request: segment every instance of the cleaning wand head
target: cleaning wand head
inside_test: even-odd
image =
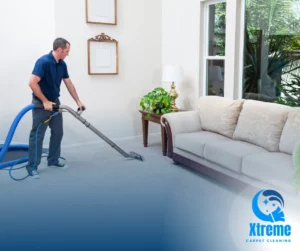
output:
[[[136,159],[142,161],[144,161],[143,155],[142,157],[141,155],[134,152],[130,152],[128,156],[127,157],[127,158],[131,158]]]

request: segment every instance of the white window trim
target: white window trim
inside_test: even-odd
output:
[[[209,60],[225,60],[226,58],[226,56],[206,56],[206,59]]]
[[[236,74],[236,80],[237,84],[236,86],[235,97],[239,99],[241,99],[243,95],[243,83],[244,63],[244,39],[245,13],[245,1],[239,1],[239,5],[237,9],[238,13],[239,27],[238,26],[239,34],[239,42],[237,50],[238,50],[237,64],[236,64],[238,70]]]
[[[236,47],[238,43],[237,28],[237,16],[238,18],[237,9],[237,0],[233,1],[227,1],[227,7],[228,13],[226,16],[226,49],[225,54],[227,57],[225,69],[224,97],[235,99],[234,95],[235,85],[236,87],[235,75],[237,70],[236,63],[237,57],[236,59],[237,51]]]
[[[200,44],[202,45],[200,49],[202,53],[201,53],[203,56],[199,58],[202,58],[200,66],[201,68],[200,72],[201,72],[200,78],[202,83],[201,85],[202,87],[200,92],[200,96],[206,96],[207,94],[207,60],[224,60],[224,70],[226,73],[226,53],[225,51],[225,56],[209,56],[208,53],[209,38],[208,40],[209,32],[209,28],[208,24],[209,20],[209,6],[212,5],[219,3],[228,2],[225,0],[203,0],[205,1],[201,1],[203,18],[202,20],[203,24],[202,29],[203,29],[202,34],[202,41],[205,42]],[[226,36],[226,48],[227,46],[227,34]],[[224,81],[224,89],[226,89],[225,86],[225,78]]]
[[[224,60],[225,71],[224,84],[224,97],[231,98],[240,98],[242,94],[243,62],[244,32],[243,28],[244,24],[239,22],[244,19],[244,14],[243,9],[244,1],[238,0],[231,1],[217,0],[200,0],[200,53],[199,57],[200,61],[199,63],[200,67],[199,74],[200,83],[199,90],[199,96],[203,96],[206,95],[207,88],[206,77],[206,59]],[[209,5],[222,2],[226,2],[226,10],[229,12],[226,15],[226,39],[225,56],[207,56],[208,36],[208,7]]]

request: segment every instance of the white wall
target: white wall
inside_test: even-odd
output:
[[[196,108],[196,102],[199,96],[199,60],[200,16],[200,0],[191,0],[187,1],[181,0],[162,0],[162,64],[177,64],[182,66],[185,74],[185,81],[178,90],[179,95],[177,103],[179,108],[190,110]],[[163,88],[169,88],[164,83]]]
[[[162,11],[162,61],[163,65],[168,64],[180,64],[185,72],[185,80],[179,92],[178,105],[182,108],[187,110],[196,109],[198,97],[203,95],[204,69],[203,55],[204,47],[204,29],[206,24],[204,17],[204,4],[206,0],[191,0],[187,1],[181,0],[163,0]],[[240,81],[239,70],[239,63],[242,59],[242,54],[238,53],[243,51],[243,45],[238,41],[242,38],[240,32],[241,26],[239,25],[241,16],[241,8],[240,0],[231,0],[227,2],[227,8],[231,14],[226,16],[226,24],[229,28],[226,32],[226,65],[225,80],[226,84],[225,91],[225,96],[229,98],[238,98],[238,82]]]
[[[118,0],[118,25],[89,24],[85,23],[85,1],[55,0],[55,26],[56,36],[64,37],[71,42],[71,52],[66,61],[68,65],[69,75],[77,89],[79,96],[88,108],[83,115],[86,119],[103,133],[112,138],[119,138],[133,136],[142,134],[141,117],[138,111],[141,97],[156,87],[161,85],[160,81],[161,77],[161,0]],[[119,75],[91,76],[87,74],[87,40],[93,36],[101,34],[102,32],[117,40],[119,44]],[[65,117],[65,143],[99,141],[92,132],[79,133],[86,129],[80,125],[72,118]],[[75,104],[63,88],[61,101],[72,106]],[[150,133],[154,131],[159,132],[159,127],[151,124]],[[77,138],[73,140],[75,134]]]
[[[87,107],[87,111],[83,115],[87,120],[102,132],[113,139],[140,135],[142,130],[140,115],[138,111],[140,98],[154,88],[161,85],[161,6],[161,0],[118,0],[118,25],[89,24],[85,23],[85,1],[59,0],[31,0],[25,1],[19,0],[1,1],[0,18],[2,55],[0,60],[0,102],[1,106],[0,121],[0,141],[4,139],[10,124],[18,112],[26,105],[30,103],[31,92],[28,86],[28,82],[35,60],[40,56],[50,52],[54,37],[62,36],[71,42],[71,50],[70,55],[66,60],[71,78],[81,99]],[[119,41],[119,75],[91,76],[87,74],[87,39],[100,34],[102,32]],[[100,140],[92,133],[70,115],[64,113],[64,124],[65,134],[63,144],[65,145],[86,143]],[[31,123],[29,114],[21,123],[15,138],[16,142],[27,142]],[[61,102],[76,109],[75,104],[62,83]],[[149,132],[159,132],[159,126],[151,124]],[[19,5],[19,11],[14,7]],[[47,135],[44,143],[48,142]]]
[[[8,1],[0,0],[0,32],[1,36],[0,43],[1,52],[0,63],[0,141],[4,141],[11,123],[19,111],[25,106],[31,103],[31,92],[29,88],[28,83],[35,61],[38,57],[50,51],[52,44],[52,40],[54,36],[54,0],[10,0]],[[29,113],[21,122],[15,135],[16,142],[27,142],[31,125],[31,117]]]

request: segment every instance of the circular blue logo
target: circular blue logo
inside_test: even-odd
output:
[[[282,210],[284,206],[284,202],[283,198],[280,193],[274,190],[260,190],[254,197],[252,201],[252,209],[257,218],[258,218],[263,221],[274,222],[283,221],[284,223],[285,219],[285,218],[284,214]]]

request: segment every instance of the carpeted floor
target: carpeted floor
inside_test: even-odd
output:
[[[174,165],[170,159],[161,155],[160,135],[149,135],[149,148],[142,147],[142,141],[140,137],[115,142],[126,151],[134,151],[144,156],[146,161],[126,160],[117,152],[109,146],[103,143],[81,146],[67,146],[63,148],[62,154],[68,161],[69,168],[65,170],[52,169],[46,166],[44,160],[39,169],[41,178],[37,180],[29,178],[21,182],[16,182],[10,179],[6,171],[0,171],[0,250],[32,250],[145,250],[194,251],[203,250],[214,251],[221,250],[225,251],[248,250],[237,248],[234,235],[230,226],[235,213],[233,206],[236,202],[237,194],[230,190],[216,183],[185,167]],[[15,172],[15,176],[24,176],[25,170]]]

